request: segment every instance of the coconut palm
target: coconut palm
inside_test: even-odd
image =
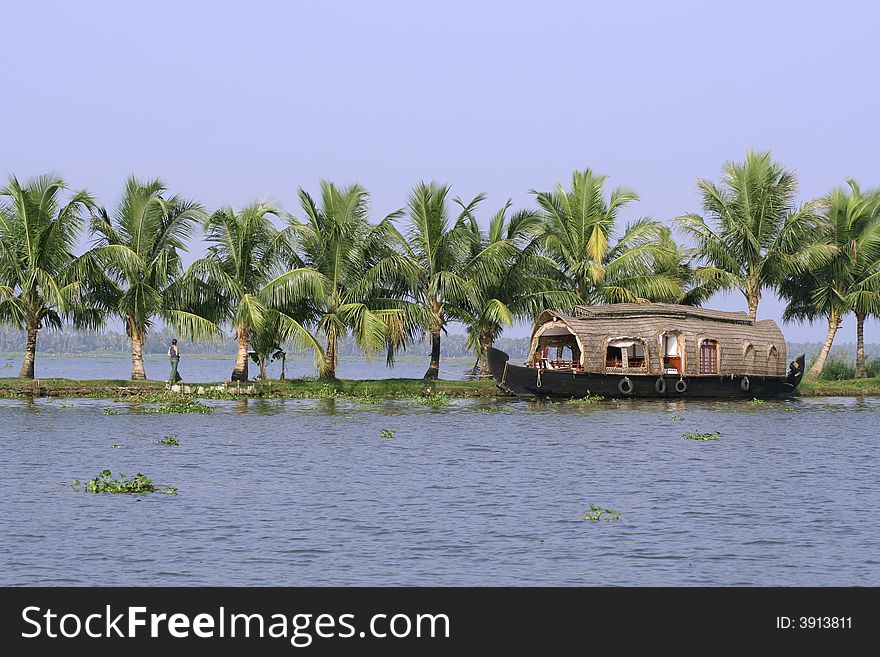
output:
[[[213,304],[207,290],[186,289],[181,278],[183,271],[180,255],[198,222],[204,219],[205,213],[200,205],[176,195],[168,197],[165,185],[159,179],[143,182],[131,177],[127,181],[123,195],[112,215],[102,208],[93,215],[91,228],[96,241],[89,255],[93,267],[102,269],[107,274],[98,298],[99,302],[122,319],[131,342],[132,363],[131,376],[133,380],[146,378],[142,352],[148,331],[157,317],[193,339],[214,336],[219,332],[216,318],[209,317]]]
[[[281,217],[281,211],[270,204],[258,202],[246,207],[237,213],[231,208],[219,209],[207,218],[204,226],[209,247],[207,256],[192,263],[188,273],[197,277],[216,293],[218,306],[226,320],[231,322],[238,344],[236,360],[231,376],[231,381],[248,381],[248,354],[252,333],[259,333],[269,310],[261,296],[264,287],[284,271],[283,264],[291,260],[292,252],[285,236],[272,224],[271,217]]]
[[[717,271],[712,268],[695,266],[694,261],[698,256],[693,249],[688,249],[675,241],[669,228],[664,226],[661,229],[658,241],[660,245],[652,265],[655,272],[666,275],[680,282],[680,295],[671,300],[678,304],[699,306],[708,301],[714,293],[720,289],[723,278]]]
[[[726,162],[720,184],[700,179],[697,184],[701,194],[705,217],[697,214],[687,214],[676,219],[680,228],[697,243],[698,252],[705,264],[700,273],[704,279],[713,280],[718,289],[739,289],[746,298],[750,319],[755,320],[762,293],[767,288],[775,288],[787,277],[811,269],[826,261],[831,256],[827,245],[813,240],[819,221],[816,215],[818,205],[814,201],[795,208],[796,176],[773,159],[769,152],[759,153],[749,151],[744,163]]]
[[[399,212],[392,213],[374,225],[368,221],[368,192],[358,185],[341,188],[329,182],[321,181],[321,206],[303,189],[298,190],[304,219],[292,218],[285,233],[296,251],[292,268],[266,284],[262,296],[268,307],[276,309],[297,308],[304,320],[295,327],[289,320],[287,335],[295,339],[298,346],[313,348],[321,379],[335,379],[339,356],[338,347],[341,338],[351,334],[357,344],[368,355],[387,348],[389,363],[395,350],[411,337],[420,315],[417,306],[395,298],[391,282],[405,264],[392,247],[404,241],[392,224]]]
[[[422,182],[412,190],[408,202],[408,227],[404,249],[406,266],[399,268],[410,298],[425,311],[425,329],[430,337],[431,351],[429,366],[424,376],[425,379],[437,379],[439,375],[441,336],[450,320],[457,314],[456,307],[464,302],[469,293],[468,282],[464,270],[479,242],[479,233],[474,231],[468,216],[485,197],[481,194],[466,204],[457,199],[462,211],[451,222],[447,199],[450,190],[448,186]]]
[[[22,184],[13,175],[0,193],[5,199],[0,205],[0,321],[25,329],[27,337],[25,354],[19,377],[33,379],[38,331],[44,328],[60,328],[65,317],[71,317],[80,327],[93,327],[101,321],[100,311],[87,305],[86,291],[73,250],[86,212],[94,205],[91,196],[84,190],[74,192],[66,201],[61,196],[67,188],[62,179],[51,174],[38,177]]]
[[[457,317],[466,325],[468,345],[478,356],[478,364],[475,368],[483,379],[491,376],[488,364],[488,351],[498,337],[516,320],[533,321],[541,311],[547,308],[570,308],[578,302],[574,292],[564,289],[554,262],[539,252],[539,242],[536,238],[540,227],[540,218],[535,212],[526,210],[515,212],[508,217],[511,204],[509,200],[491,219],[487,233],[483,234],[472,216],[470,225],[475,238],[472,242],[472,256],[461,270],[468,283],[470,293],[458,308]]]
[[[781,284],[781,294],[789,300],[783,318],[810,321],[822,318],[827,319],[828,331],[820,353],[808,372],[810,376],[819,376],[823,370],[834,339],[844,316],[851,311],[856,315],[857,327],[856,378],[866,377],[863,328],[866,317],[880,312],[880,194],[876,191],[863,193],[856,182],[850,178],[847,188],[834,189],[827,198],[823,215],[826,220],[814,237],[815,241],[833,247],[833,257],[821,267],[803,272]]]
[[[250,343],[251,347],[249,354],[251,358],[259,367],[261,380],[268,380],[267,364],[275,360],[281,360],[282,366],[279,380],[285,380],[286,352],[283,347],[284,337],[283,323],[277,314],[269,310],[263,321],[260,329],[253,332]]]
[[[654,220],[643,218],[630,223],[615,242],[620,210],[639,199],[634,191],[618,187],[605,199],[603,189],[607,177],[587,170],[574,172],[569,191],[560,184],[551,192],[532,191],[541,210],[542,224],[538,239],[545,254],[553,260],[566,281],[567,288],[577,295],[578,302],[584,304],[650,301],[675,301],[681,294],[681,283],[678,277],[658,268],[655,262],[660,258],[668,258],[668,243],[662,240],[663,227]]]

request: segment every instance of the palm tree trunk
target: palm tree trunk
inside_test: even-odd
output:
[[[250,334],[249,328],[245,327],[239,327],[236,329],[238,345],[235,365],[231,377],[231,381],[237,381],[246,382],[248,379],[248,354]]]
[[[835,336],[840,324],[840,317],[836,312],[832,311],[829,317],[828,324],[828,332],[825,341],[817,359],[808,372],[808,376],[817,377],[822,373]]]
[[[325,353],[325,359],[319,377],[322,380],[334,380],[336,377],[336,368],[338,360],[338,341],[336,335],[327,335],[327,345]]]
[[[760,296],[748,296],[747,300],[749,311],[749,319],[754,323],[757,319],[757,310],[760,299]]]
[[[282,362],[280,379],[278,380],[284,381],[285,379],[286,356],[287,355],[282,355],[281,358]]]
[[[19,378],[34,379],[35,354],[36,352],[37,334],[39,324],[35,324],[29,323],[27,327],[27,340],[25,354],[22,366],[19,374]]]
[[[866,317],[866,313],[856,313],[857,329],[856,369],[855,374],[856,379],[867,378],[867,373],[865,363],[864,336],[863,330]]]
[[[145,380],[146,378],[142,352],[143,346],[145,339],[145,332],[139,329],[131,320],[129,323],[129,333],[131,337],[132,360],[131,377],[132,380]]]
[[[260,375],[262,381],[267,381],[268,377],[266,367],[266,360],[264,356],[259,359]]]
[[[439,328],[435,328],[430,331],[431,343],[432,347],[429,367],[423,378],[426,380],[437,380],[439,377],[440,351],[441,332]]]
[[[480,347],[481,351],[480,356],[480,363],[479,367],[480,371],[479,376],[480,379],[488,379],[493,377],[489,367],[488,356],[488,351],[492,346],[494,342],[494,335],[483,335],[480,340]]]

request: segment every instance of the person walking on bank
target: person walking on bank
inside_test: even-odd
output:
[[[180,358],[180,353],[176,339],[172,339],[171,345],[168,351],[168,356],[170,357],[171,369],[171,375],[169,381],[170,385],[176,383],[182,380],[182,379],[178,371],[178,367]]]

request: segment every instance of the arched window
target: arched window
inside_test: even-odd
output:
[[[771,374],[776,374],[778,371],[779,360],[779,356],[778,351],[776,347],[771,345],[768,354],[768,366]]]
[[[756,350],[753,344],[747,342],[744,347],[744,367],[746,372],[754,372],[756,364]]]
[[[700,374],[718,374],[719,370],[718,361],[718,344],[716,340],[712,339],[705,339],[700,342],[699,357],[699,370]]]

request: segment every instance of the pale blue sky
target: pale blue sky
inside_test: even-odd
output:
[[[649,216],[666,221],[683,212],[700,210],[694,182],[698,176],[716,178],[725,159],[742,159],[747,148],[768,149],[800,175],[802,201],[823,194],[852,175],[865,187],[880,186],[876,31],[880,10],[871,2],[441,2],[4,2],[0,27],[4,90],[0,102],[0,172],[26,177],[49,170],[60,172],[73,187],[88,186],[106,206],[114,203],[128,174],[163,177],[171,188],[210,206],[241,205],[265,196],[294,211],[297,186],[314,190],[320,178],[364,184],[371,191],[376,218],[404,204],[409,188],[421,178],[450,183],[458,196],[487,192],[484,221],[510,196],[518,206],[532,205],[529,188],[546,189],[585,166],[610,175],[610,185],[631,185],[643,198],[625,217]],[[784,326],[789,340],[821,339],[824,326]],[[758,316],[778,319],[782,308],[770,295],[762,302]],[[715,307],[745,309],[739,294],[712,300]],[[846,321],[837,341],[854,340],[854,321]],[[867,340],[880,342],[877,323],[870,323]]]

